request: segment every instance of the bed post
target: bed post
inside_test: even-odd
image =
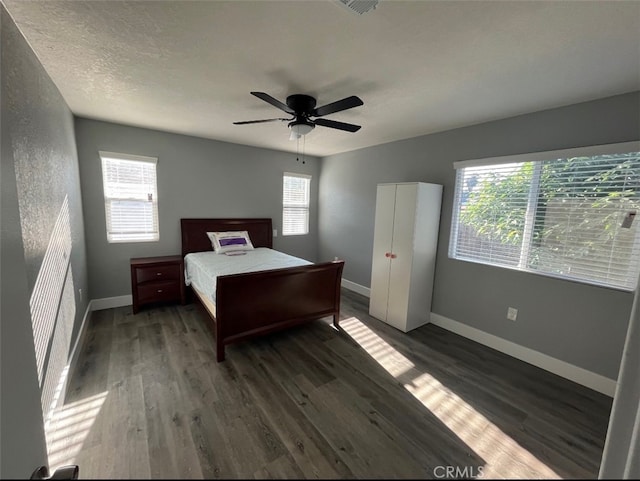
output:
[[[216,361],[219,362],[223,362],[225,359],[225,346],[223,342],[223,341],[218,338],[216,338]]]
[[[225,359],[225,347],[224,340],[222,336],[222,328],[219,316],[216,320],[215,325],[216,357],[217,362],[223,362]]]
[[[337,329],[339,329],[340,312],[341,300],[341,284],[342,274],[344,266],[344,260],[341,260],[336,257],[333,261],[334,264],[339,264],[337,272],[336,288],[335,303],[335,312],[333,315],[333,326]]]

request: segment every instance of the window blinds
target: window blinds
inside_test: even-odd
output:
[[[455,195],[449,256],[457,259],[489,264],[625,290],[635,290],[640,270],[640,219],[634,219],[640,210],[640,152],[636,151],[608,154],[584,155],[548,160],[522,161],[526,156],[513,157],[519,162],[503,161],[487,165],[475,162],[457,164]]]
[[[159,237],[156,178],[156,158],[101,152],[102,164],[107,234],[108,242],[114,242],[158,241]]]
[[[298,235],[307,234],[309,229],[309,218],[310,186],[311,176],[301,174],[285,173],[283,179],[283,235]]]

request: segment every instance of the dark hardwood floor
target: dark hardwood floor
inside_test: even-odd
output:
[[[259,339],[227,347],[227,361],[216,363],[213,343],[198,305],[155,307],[133,315],[129,307],[94,312],[76,368],[70,380],[65,405],[58,409],[48,428],[51,467],[72,463],[80,465],[80,478],[488,478],[597,478],[612,399],[429,324],[406,335],[368,316],[368,298],[343,289],[341,331],[333,330],[328,318]]]

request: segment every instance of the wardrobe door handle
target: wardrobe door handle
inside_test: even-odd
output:
[[[396,254],[392,254],[389,256],[393,259],[397,258],[397,255]]]
[[[385,257],[389,258],[390,256],[391,258],[391,254],[390,252],[386,252],[385,255]]]

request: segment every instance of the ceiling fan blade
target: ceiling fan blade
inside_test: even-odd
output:
[[[296,114],[290,107],[269,95],[263,92],[251,92],[251,94],[284,111],[290,114]]]
[[[312,121],[317,125],[351,132],[355,132],[359,130],[361,126],[332,120],[326,119],[316,119]]]
[[[310,116],[322,116],[352,108],[363,105],[363,101],[356,96],[351,96],[341,100],[331,103],[315,109],[311,111]]]
[[[263,123],[277,121],[286,121],[291,120],[293,119],[278,118],[275,118],[271,119],[257,120],[245,121],[233,122],[233,124],[238,125],[250,124],[259,123]]]

